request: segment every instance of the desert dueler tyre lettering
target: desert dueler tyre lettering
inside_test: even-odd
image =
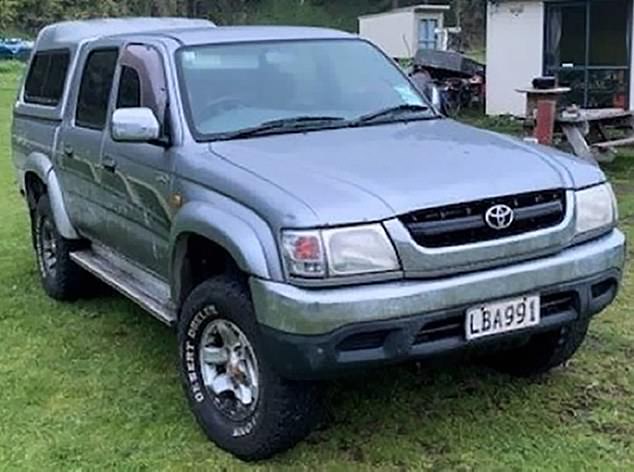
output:
[[[283,379],[271,368],[263,357],[259,345],[259,332],[248,289],[244,283],[222,276],[208,280],[195,288],[184,303],[178,326],[178,338],[183,385],[194,415],[207,436],[219,446],[244,460],[264,459],[293,446],[310,432],[317,419],[319,411],[318,391],[311,384]]]

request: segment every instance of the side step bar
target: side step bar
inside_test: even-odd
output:
[[[175,310],[169,300],[149,293],[146,287],[160,283],[155,281],[143,283],[138,276],[134,275],[131,270],[125,270],[128,264],[122,260],[117,263],[111,258],[104,257],[92,250],[88,249],[71,253],[71,258],[75,263],[118,291],[147,311],[154,317],[168,326],[174,326],[176,322],[176,315]],[[147,278],[156,279],[148,274]]]

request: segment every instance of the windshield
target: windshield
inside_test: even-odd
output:
[[[177,62],[192,132],[198,140],[210,140],[275,121],[299,118],[312,127],[321,120],[330,127],[339,126],[364,116],[394,107],[418,106],[422,109],[426,102],[393,63],[371,45],[361,40],[346,40],[309,40],[230,44],[189,47],[180,50],[177,55]],[[428,116],[434,112],[426,111]]]

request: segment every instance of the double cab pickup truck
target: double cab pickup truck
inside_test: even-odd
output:
[[[615,299],[620,282],[625,252],[613,191],[598,166],[561,152],[461,124],[440,115],[396,64],[370,43],[354,35],[326,29],[285,27],[216,27],[207,21],[179,19],[116,19],[60,23],[41,30],[15,104],[12,137],[14,164],[31,219],[33,244],[43,288],[54,300],[74,300],[88,293],[96,278],[108,284],[176,330],[182,383],[194,416],[211,441],[245,461],[262,459],[289,448],[308,435],[318,417],[320,380],[414,360],[481,355],[485,363],[518,377],[542,374],[566,362],[582,345],[592,319]]]

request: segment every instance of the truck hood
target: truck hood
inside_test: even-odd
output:
[[[593,164],[545,147],[531,145],[510,137],[471,127],[446,119],[270,136],[212,143],[212,152],[290,194],[310,208],[323,226],[386,219],[420,209],[494,197],[548,189],[585,187],[605,180],[602,172]]]

